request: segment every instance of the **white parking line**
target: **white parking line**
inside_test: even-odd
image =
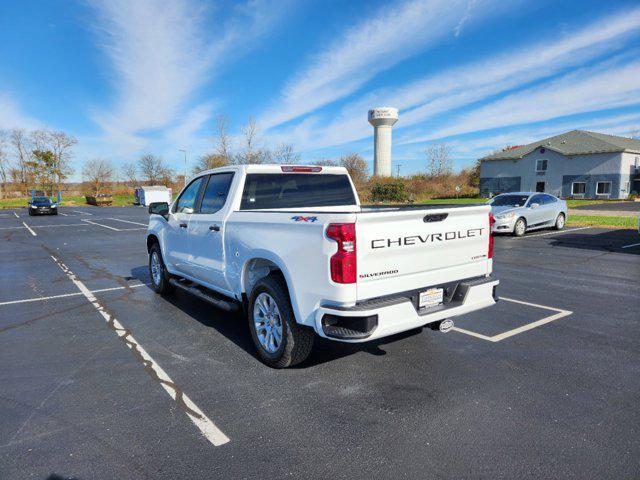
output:
[[[58,212],[58,214],[64,216],[68,216],[68,214],[60,212]]]
[[[457,327],[454,327],[452,330],[491,342],[498,342],[505,339],[538,327],[567,316],[572,314],[574,312],[557,308],[508,298],[504,297],[500,297],[500,300],[529,306],[557,312],[557,313],[550,315],[539,320],[511,330],[492,336],[488,336],[475,332]]]
[[[123,222],[132,224],[139,225],[146,227],[148,226],[148,224],[137,222],[131,221],[115,218],[106,218],[106,220],[111,220]]]
[[[94,225],[109,229],[115,231],[121,231],[121,230],[116,228],[105,225],[100,224],[86,219],[81,219],[82,222],[85,222]]]
[[[31,225],[31,229],[48,228],[62,227],[77,226],[85,226],[85,224],[83,223],[76,223],[74,224],[62,224],[40,225]],[[14,227],[0,227],[0,230],[21,229],[25,228],[20,226],[16,226]]]
[[[111,314],[107,312],[90,290],[85,286],[65,264],[51,254],[53,260],[76,286],[84,296],[94,307],[118,336],[144,365],[147,372],[152,371],[155,378],[169,395],[185,412],[188,417],[207,439],[215,446],[219,446],[231,441],[173,381],[168,375],[137,341],[125,327]]]
[[[73,293],[63,294],[44,297],[38,297],[26,299],[16,300],[10,301],[0,302],[0,306],[11,305],[16,304],[36,302],[69,297],[78,296],[83,294],[80,292]],[[97,293],[113,291],[126,289],[131,288],[136,288],[148,285],[149,284],[136,284],[128,286],[124,286],[107,288],[102,289],[92,290],[91,293]]]
[[[22,223],[24,226],[34,237],[38,235],[23,221]]]
[[[621,248],[626,249],[626,248],[630,248],[638,246],[640,246],[640,243],[634,243],[636,244],[632,244],[621,247]]]
[[[78,213],[92,216],[94,214],[87,212],[75,210],[71,210],[74,212]]]
[[[515,239],[522,239],[538,237],[550,235],[558,235],[576,231],[588,229],[594,227],[578,227],[580,228],[575,228],[566,230],[549,232],[539,234],[525,235],[521,237],[512,237]]]
[[[13,213],[16,218],[20,218],[18,214],[15,212],[13,212]]]

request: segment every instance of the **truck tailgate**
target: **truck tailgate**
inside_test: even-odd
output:
[[[491,266],[488,251],[490,232],[489,219],[490,207],[485,205],[423,209],[366,211],[357,214],[356,228],[357,248],[357,295],[358,301],[463,279],[485,275],[490,272]]]

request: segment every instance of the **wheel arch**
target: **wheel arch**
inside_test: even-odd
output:
[[[153,245],[156,244],[160,245],[160,243],[158,237],[154,234],[149,234],[147,237],[147,242],[146,240],[147,246],[147,252],[149,253]]]
[[[279,259],[265,256],[257,256],[247,260],[242,268],[241,285],[241,293],[244,299],[248,300],[250,294],[255,284],[262,278],[274,273],[281,274],[285,282],[289,296],[293,308],[294,315],[299,324],[299,317],[295,293],[292,287],[292,280],[288,271],[284,265]]]

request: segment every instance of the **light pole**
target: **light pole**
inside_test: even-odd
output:
[[[186,149],[180,149],[177,151],[182,152],[183,152],[184,156],[184,186],[186,186],[187,176],[187,153]]]
[[[403,164],[398,164],[396,165],[397,171],[397,177],[400,177],[400,168],[402,165]]]

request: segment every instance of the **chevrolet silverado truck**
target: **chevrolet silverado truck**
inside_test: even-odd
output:
[[[342,342],[363,342],[426,326],[446,332],[453,327],[452,318],[493,305],[497,301],[496,288],[499,282],[491,276],[493,244],[491,230],[492,218],[489,205],[444,205],[362,206],[348,172],[342,167],[271,165],[237,165],[202,172],[192,179],[172,203],[151,203],[147,240],[152,288],[162,296],[180,288],[229,312],[239,311],[246,317],[259,358],[270,367],[283,368],[302,362],[309,355],[316,336]]]

